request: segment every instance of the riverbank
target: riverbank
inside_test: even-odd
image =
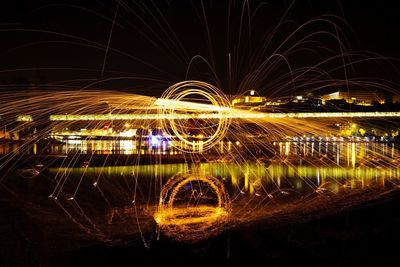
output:
[[[139,234],[129,237],[125,243],[106,243],[99,241],[84,233],[75,225],[71,223],[55,227],[56,222],[65,220],[65,214],[59,211],[44,217],[48,211],[42,207],[35,216],[29,215],[37,209],[32,203],[23,204],[16,201],[11,205],[3,201],[0,204],[1,257],[2,266],[79,266],[86,265],[95,266],[146,265],[170,262],[174,264],[222,263],[236,265],[258,264],[272,266],[396,266],[398,262],[396,241],[400,240],[400,214],[398,210],[400,203],[400,192],[397,190],[380,195],[374,199],[338,210],[312,215],[299,213],[296,219],[285,217],[276,217],[272,220],[262,220],[234,227],[213,238],[193,244],[179,243],[161,235],[160,240],[153,240],[149,249],[145,248]]]

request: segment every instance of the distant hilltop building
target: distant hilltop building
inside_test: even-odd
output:
[[[356,91],[352,90],[350,91],[339,91],[328,94],[321,96],[321,100],[325,102],[325,101],[330,100],[343,100],[347,102],[347,103],[361,105],[371,105],[374,103],[372,102],[377,102],[381,104],[384,104],[385,100],[385,95],[382,93],[371,91]]]
[[[241,105],[245,106],[263,103],[266,102],[267,98],[262,96],[259,96],[257,92],[254,90],[249,90],[244,94],[240,96],[235,97],[232,101],[232,105],[236,105],[241,106]]]
[[[396,95],[392,97],[392,102],[395,103],[400,103],[400,95]]]

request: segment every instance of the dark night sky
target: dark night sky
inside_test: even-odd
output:
[[[251,11],[260,3],[264,2],[251,26],[252,31],[251,38],[245,38],[248,32],[245,25],[240,45],[237,39],[242,1],[231,1],[231,17],[229,41],[227,41],[228,1],[203,1],[212,40],[213,56],[209,53],[202,13],[201,1],[132,1],[124,0],[119,8],[113,34],[111,40],[111,48],[121,51],[109,50],[103,76],[101,72],[105,51],[101,47],[106,46],[116,6],[117,0],[68,1],[64,0],[47,1],[43,0],[27,1],[14,0],[3,3],[0,10],[0,70],[0,84],[23,84],[27,79],[31,83],[49,84],[53,87],[82,87],[103,78],[113,80],[91,86],[97,88],[127,90],[152,95],[158,95],[162,89],[175,82],[184,79],[190,58],[197,54],[202,55],[213,64],[218,78],[215,78],[206,66],[198,60],[190,71],[189,78],[205,80],[216,84],[227,92],[233,93],[244,90],[242,81],[246,75],[255,65],[251,62],[255,60],[260,49],[259,45],[265,33],[270,32],[291,4],[294,4],[286,17],[299,25],[321,14],[333,14],[344,18],[350,26],[340,25],[348,39],[346,46],[350,50],[368,50],[390,57],[400,58],[400,38],[399,34],[400,16],[396,1],[364,1],[360,0],[344,1],[322,1],[318,0],[298,1],[250,1]],[[385,64],[372,67],[361,66],[354,75],[364,77],[380,71],[376,76],[398,83],[397,74]],[[311,65],[325,58],[316,50],[320,58],[311,58],[300,54],[288,58],[294,69]],[[282,27],[276,35],[275,42],[263,56],[267,55],[292,31],[294,27]],[[269,80],[277,80],[285,71],[279,67],[269,74]],[[258,85],[263,93],[268,94],[268,88],[279,88],[262,80]],[[339,51],[337,44],[327,38],[318,39],[333,50]],[[232,78],[228,79],[228,51],[232,57]],[[328,29],[326,25],[320,26],[313,25],[308,32]],[[332,69],[337,63],[333,63],[325,68]],[[44,33],[39,31],[45,31],[57,33]],[[169,23],[171,32],[165,21]],[[308,48],[315,49],[311,44]],[[283,90],[285,94],[291,92]],[[300,39],[302,35],[295,38]]]

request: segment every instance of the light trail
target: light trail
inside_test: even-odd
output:
[[[308,112],[274,113],[250,111],[230,107],[176,100],[160,98],[153,103],[161,111],[170,109],[174,112],[145,113],[121,114],[81,114],[51,115],[50,118],[51,121],[96,121],[119,120],[179,120],[200,119],[204,120],[209,119],[274,119],[297,118],[371,118],[400,117],[400,112]],[[187,113],[178,113],[175,111],[185,112]]]
[[[308,112],[300,113],[302,112],[294,113],[267,113],[246,111],[235,109],[225,110],[223,113],[203,113],[181,114],[151,114],[147,113],[143,114],[138,113],[134,114],[86,114],[80,115],[76,114],[62,115],[50,115],[50,121],[98,121],[121,120],[178,120],[201,119],[218,119],[222,118],[241,119],[273,119],[296,118],[389,118],[400,117],[400,112]]]

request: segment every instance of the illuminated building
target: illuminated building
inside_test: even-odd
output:
[[[257,92],[254,90],[249,90],[243,95],[235,97],[232,101],[232,105],[236,106],[240,106],[242,105],[246,106],[250,105],[259,104],[263,103],[267,101],[267,98],[262,96],[259,96]]]
[[[396,95],[392,97],[392,103],[400,103],[400,95]]]
[[[328,100],[343,100],[347,102],[348,103],[362,105],[372,105],[374,101],[375,102],[382,104],[384,103],[385,98],[383,94],[378,92],[372,91],[368,91],[353,90],[349,91],[339,91],[328,94],[321,96],[321,100],[325,101]]]

